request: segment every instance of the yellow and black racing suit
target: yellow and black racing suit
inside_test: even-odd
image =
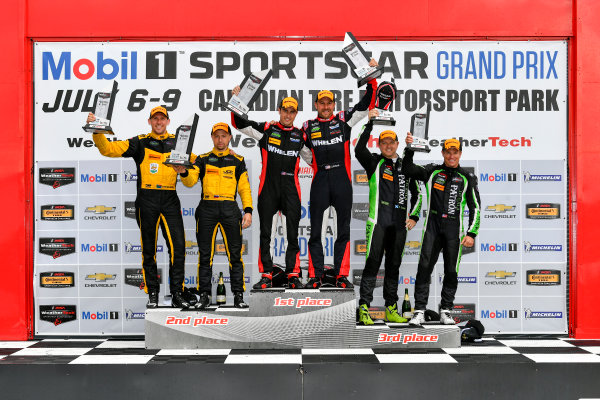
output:
[[[143,274],[146,293],[151,292],[159,292],[160,283],[157,272],[156,253],[156,246],[159,224],[169,251],[169,267],[170,289],[171,293],[183,291],[185,252],[185,244],[184,229],[180,201],[176,192],[177,172],[172,168],[163,164],[175,145],[175,136],[166,132],[160,135],[152,132],[121,141],[110,141],[102,134],[94,134],[93,139],[101,154],[108,157],[131,157],[135,161],[137,169],[137,195],[135,203],[136,213],[136,220],[141,232],[141,239]]]
[[[182,174],[182,182],[187,186],[191,187],[198,181],[202,181],[202,196],[195,213],[197,242],[199,247],[198,282],[198,288],[200,292],[211,292],[212,267],[216,234],[219,227],[223,237],[229,261],[231,290],[235,293],[245,291],[244,276],[244,265],[242,259],[242,231],[241,224],[242,216],[236,201],[236,191],[239,192],[245,213],[253,213],[251,192],[246,165],[243,157],[231,154],[227,148],[224,152],[214,149],[210,152],[200,155],[194,159],[194,169],[188,170],[186,174]]]

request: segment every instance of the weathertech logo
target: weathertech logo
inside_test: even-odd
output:
[[[557,182],[562,180],[562,176],[560,175],[540,175],[532,174],[528,171],[524,172],[524,182]]]

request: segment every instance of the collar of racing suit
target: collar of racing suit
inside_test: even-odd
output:
[[[335,115],[336,114],[332,113],[331,117],[326,119],[323,119],[319,117],[317,117],[317,120],[320,122],[327,122],[332,120],[335,116]]]
[[[293,124],[291,127],[286,127],[279,122],[276,122],[276,125],[281,129],[288,131],[290,131],[294,129],[294,128]]]
[[[170,134],[166,131],[163,134],[159,135],[153,132],[150,132],[150,136],[155,139],[159,140],[163,140],[169,137]]]
[[[228,147],[225,151],[221,151],[213,147],[212,152],[213,153],[219,157],[221,157],[226,156],[230,154],[230,151]]]

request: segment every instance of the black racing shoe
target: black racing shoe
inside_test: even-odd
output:
[[[201,292],[199,301],[196,303],[195,308],[198,309],[204,310],[205,309],[210,305],[210,301],[209,294],[208,292]]]
[[[314,278],[310,278],[305,286],[306,289],[318,289],[321,287],[322,283],[321,278],[312,277]]]
[[[253,289],[259,290],[264,289],[271,288],[272,286],[272,275],[270,274],[262,274],[261,278],[257,283],[253,285]]]
[[[241,292],[235,292],[234,297],[234,307],[244,309],[244,308],[248,308],[250,306],[248,304],[244,302],[243,293]]]
[[[152,291],[154,292],[149,292],[148,295],[149,299],[146,306],[148,308],[158,308],[159,294],[157,291]]]
[[[300,289],[304,288],[304,286],[301,281],[297,275],[289,275],[288,278],[288,288],[291,289]]]
[[[184,297],[182,292],[175,292],[173,293],[172,294],[172,307],[177,308],[186,309],[190,308],[190,304]]]
[[[354,286],[350,281],[348,281],[347,277],[343,276],[340,276],[337,278],[336,285],[339,288],[351,289],[355,287]]]
[[[184,299],[189,303],[192,308],[197,302],[197,297],[195,293],[196,291],[197,293],[197,289],[192,290],[192,288],[184,287],[183,294]]]

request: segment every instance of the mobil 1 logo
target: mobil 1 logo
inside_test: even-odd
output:
[[[146,53],[146,79],[177,79],[177,51],[150,51]]]

